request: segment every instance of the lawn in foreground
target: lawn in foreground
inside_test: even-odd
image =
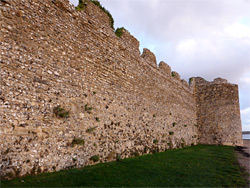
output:
[[[244,178],[245,173],[241,171],[237,163],[233,147],[227,146],[218,146],[198,145],[196,146],[188,147],[181,149],[169,150],[165,152],[140,156],[140,157],[125,159],[119,162],[106,163],[98,164],[94,166],[88,166],[84,168],[67,170],[51,173],[42,174],[35,176],[28,176],[21,178],[17,178],[10,181],[2,181],[0,187],[8,187],[6,186],[17,187],[21,186],[26,187],[32,186],[35,187],[75,187],[79,186],[88,187],[169,187],[173,186],[190,187],[242,187],[247,186],[247,182]]]

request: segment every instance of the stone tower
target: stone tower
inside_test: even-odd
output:
[[[227,80],[219,78],[216,79],[212,82],[208,82],[202,78],[196,77],[198,78],[194,78],[195,88],[194,93],[195,93],[197,112],[197,123],[199,131],[200,143],[203,144],[211,144],[234,145],[243,145],[242,137],[240,113],[238,91],[238,85],[228,83]]]

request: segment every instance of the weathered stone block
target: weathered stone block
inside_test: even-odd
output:
[[[144,47],[143,52],[141,56],[147,63],[154,67],[157,67],[156,57],[155,56],[149,49],[145,48]]]
[[[189,85],[186,80],[182,79],[181,80],[182,84],[186,87],[189,87]]]
[[[172,71],[171,74],[174,79],[181,81],[181,77],[180,77],[179,73],[178,73],[174,71]]]
[[[165,62],[161,61],[159,64],[159,68],[160,72],[162,72],[165,76],[170,77],[171,75],[171,67],[167,64]]]
[[[131,51],[129,52],[132,53],[136,53],[134,54],[139,55],[140,53],[139,46],[140,44],[138,40],[133,36],[125,29],[123,32],[122,36],[121,38],[124,43],[126,46],[127,50]]]
[[[215,79],[214,79],[213,83],[216,84],[222,84],[227,83],[229,82],[225,79],[221,78],[217,78]]]

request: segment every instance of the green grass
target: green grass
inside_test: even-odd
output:
[[[93,162],[98,162],[100,158],[98,155],[95,155],[91,157],[90,160],[95,161]]]
[[[21,186],[26,187],[79,187],[134,187],[169,187],[173,186],[184,187],[240,187],[247,186],[246,181],[244,178],[245,173],[241,171],[236,161],[236,157],[233,147],[225,146],[215,146],[199,145],[180,149],[170,150],[160,153],[146,155],[134,158],[130,158],[119,161],[121,162],[104,163],[86,167],[81,169],[75,169],[43,174],[36,176],[28,176],[21,178],[17,178],[10,181],[2,181],[2,187],[9,187],[7,186],[17,187]]]

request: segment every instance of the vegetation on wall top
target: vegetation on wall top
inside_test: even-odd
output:
[[[98,0],[89,0],[96,5],[107,14],[110,20],[110,24],[113,29],[114,29],[114,20],[112,16],[108,10],[102,6]]]
[[[122,28],[117,28],[115,31],[116,37],[117,35],[120,39],[125,29],[124,27],[120,27]]]
[[[175,77],[176,76],[174,72],[172,71],[171,73],[172,77]]]
[[[102,10],[103,10],[103,12],[107,14],[109,18],[111,27],[112,28],[114,29],[114,20],[112,16],[108,10],[102,6],[98,0],[90,0],[90,2],[91,2],[97,6]],[[84,10],[85,5],[86,1],[87,0],[84,0],[84,3],[83,0],[79,0],[79,3],[77,7],[74,8],[79,11],[82,10]]]
[[[79,0],[78,6],[77,6],[74,8],[78,11],[80,11],[84,9],[84,5],[83,0]]]
[[[193,80],[193,77],[189,78],[189,86]]]
[[[114,20],[112,16],[108,10],[102,6],[98,0],[88,0],[91,2],[97,6],[102,10],[108,15],[110,21],[110,25],[113,30],[114,28]],[[84,10],[85,6],[87,5],[86,2],[87,0],[79,0],[78,6],[77,6],[74,8],[78,11]],[[122,38],[120,37],[124,34],[123,33],[126,29],[123,27],[119,27],[121,28],[117,28],[115,31],[116,36],[120,38]]]

